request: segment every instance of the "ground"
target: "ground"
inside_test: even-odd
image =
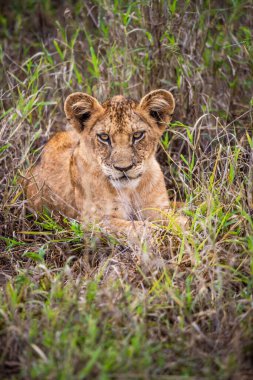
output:
[[[0,190],[0,379],[218,379],[247,380],[253,377],[253,222],[252,218],[253,190],[252,88],[253,84],[253,1],[130,1],[63,1],[60,6],[56,1],[12,1],[3,5],[0,17],[1,61],[3,69],[1,73]],[[27,210],[20,183],[27,167],[39,158],[43,144],[57,131],[66,128],[62,102],[72,91],[84,91],[94,95],[101,101],[112,95],[120,94],[140,98],[154,88],[164,88],[173,92],[177,104],[172,124],[162,138],[158,154],[171,200],[186,201],[185,213],[190,217],[189,233],[175,232],[169,224],[154,240],[151,247],[144,239],[135,245],[104,234],[92,225],[83,233],[81,226],[73,220],[57,220],[47,212],[36,216]]]

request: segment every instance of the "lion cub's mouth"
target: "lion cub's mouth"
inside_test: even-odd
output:
[[[112,176],[109,177],[110,180],[124,182],[124,181],[128,181],[135,180],[141,177],[142,175],[142,173],[138,174],[137,176],[133,177],[128,176],[127,174],[123,174],[121,177],[117,178],[116,178]]]
[[[112,185],[118,190],[126,188],[135,189],[138,185],[140,181],[140,177],[142,176],[142,173],[141,173],[134,177],[129,177],[129,176],[125,174],[118,178],[111,176],[108,177]]]

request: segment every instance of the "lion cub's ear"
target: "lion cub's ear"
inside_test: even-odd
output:
[[[87,94],[79,92],[77,92],[68,96],[65,102],[64,107],[65,113],[67,118],[70,122],[73,127],[77,129],[78,132],[82,132],[85,128],[86,124],[96,117],[100,113],[103,111],[103,108],[95,98]]]
[[[142,98],[139,105],[139,109],[143,111],[158,124],[159,127],[166,127],[166,124],[170,121],[175,107],[175,103],[173,95],[168,91],[161,89],[152,91]]]

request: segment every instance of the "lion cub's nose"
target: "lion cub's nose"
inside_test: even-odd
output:
[[[114,167],[117,171],[118,170],[122,172],[126,172],[132,168],[133,166],[133,164],[131,164],[131,165],[123,167],[122,166],[118,166],[114,165]]]

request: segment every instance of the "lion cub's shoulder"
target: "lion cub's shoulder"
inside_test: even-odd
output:
[[[58,132],[49,140],[44,149],[47,151],[53,152],[54,151],[58,153],[63,152],[67,150],[72,149],[77,145],[79,141],[79,137],[77,133],[74,131],[65,131],[61,132]]]

